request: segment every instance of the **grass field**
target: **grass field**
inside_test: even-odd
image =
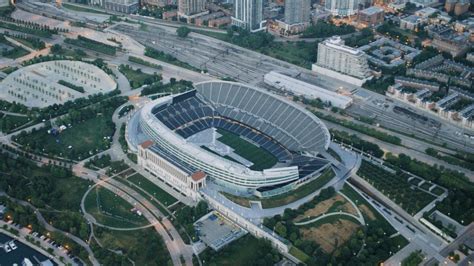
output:
[[[266,199],[261,200],[262,208],[272,208],[285,205],[302,198],[308,195],[321,188],[334,178],[335,174],[330,168],[320,176],[314,180],[292,191]]]
[[[119,67],[119,71],[129,80],[130,86],[134,89],[136,89],[146,84],[151,84],[151,83],[154,79],[156,76],[152,74],[145,73],[140,69],[135,69],[126,65],[122,65]]]
[[[69,159],[80,160],[96,154],[109,148],[110,146],[110,140],[106,137],[111,137],[114,132],[114,126],[110,124],[110,117],[103,116],[99,116],[74,125],[56,136],[47,133],[47,130],[44,128],[40,130],[22,137],[18,137],[18,142],[23,145],[29,145],[32,150],[52,155],[69,158]]]
[[[86,197],[85,206],[87,212],[96,218],[98,222],[108,226],[124,228],[143,226],[148,224],[147,220],[143,217],[131,212],[133,206],[121,198],[119,196],[104,188],[99,187],[91,191]]]
[[[163,266],[168,265],[172,265],[170,255],[159,234],[155,230],[154,228],[149,228],[140,230],[126,231],[117,231],[101,228],[94,228],[95,235],[106,250],[107,249],[118,251],[122,251],[123,255],[134,262],[134,265]],[[104,265],[132,265],[126,258],[122,263],[118,262],[112,263],[106,263],[99,261]]]
[[[243,265],[273,265],[278,261],[272,261],[277,259],[278,253],[272,251],[270,245],[255,238],[248,234],[247,235],[233,242],[218,252],[214,252],[209,249],[200,254],[200,257],[203,262],[203,265],[222,265],[226,266]],[[261,260],[264,259],[263,256],[268,260],[266,264],[262,264]]]
[[[355,208],[342,196],[340,194],[336,194],[336,195],[326,200],[322,201],[318,203],[312,208],[307,210],[302,214],[296,217],[293,221],[296,222],[300,222],[310,220],[325,214],[337,212],[342,212],[352,214],[357,216],[357,212]]]
[[[351,237],[361,226],[356,219],[348,216],[340,215],[333,215],[321,219],[313,223],[301,227],[300,232],[302,239],[316,242],[327,254],[331,253],[338,247],[345,244]]]
[[[252,162],[254,164],[249,168],[256,171],[259,171],[270,168],[277,163],[277,158],[267,151],[261,148],[256,146],[241,138],[237,135],[233,133],[221,129],[217,129],[218,133],[222,135],[222,136],[218,138],[219,141],[234,149],[235,153]]]
[[[135,184],[147,192],[151,195],[154,195],[156,199],[166,206],[168,206],[176,202],[178,200],[165,191],[154,184],[146,178],[141,175],[137,173],[127,178],[127,180]]]

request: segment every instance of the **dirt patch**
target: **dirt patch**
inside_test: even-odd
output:
[[[335,222],[330,224],[324,224],[316,228],[305,228],[300,231],[304,239],[314,241],[320,245],[323,250],[327,253],[334,252],[335,248],[342,245],[349,240],[352,235],[356,232],[360,225],[347,220],[339,220]]]
[[[357,211],[354,207],[350,202],[346,201],[346,203],[345,204],[341,206],[341,210],[344,212],[355,215],[356,216],[358,216],[358,212]]]
[[[314,208],[307,210],[304,214],[297,216],[294,220],[294,222],[298,222],[308,217],[317,217],[325,213],[330,212],[337,212],[340,210],[352,214],[357,215],[357,212],[351,204],[341,195],[338,194],[333,197],[329,199],[323,201],[317,204]]]
[[[360,205],[359,208],[363,214],[365,214],[370,220],[374,220],[376,219],[374,214],[370,209],[369,207],[364,204],[362,205]]]

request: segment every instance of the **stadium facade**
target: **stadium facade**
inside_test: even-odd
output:
[[[138,152],[138,163],[146,170],[188,196],[196,197],[196,192],[210,181],[238,194],[248,193],[261,197],[267,197],[290,191],[299,185],[318,177],[331,163],[319,155],[329,148],[330,134],[325,125],[310,112],[292,102],[258,88],[232,82],[220,81],[197,83],[194,90],[182,94],[163,97],[148,103],[134,114],[127,126],[127,141],[131,149]],[[243,164],[218,155],[190,141],[190,137],[209,129],[219,129],[229,132],[272,154],[278,161],[274,166],[260,171],[252,170]]]

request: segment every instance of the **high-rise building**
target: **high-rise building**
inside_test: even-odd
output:
[[[343,40],[338,36],[334,36],[318,44],[317,64],[313,64],[313,71],[339,79],[357,85],[362,85],[364,81],[372,77],[369,67],[367,57],[365,53],[357,49],[345,45]]]
[[[325,9],[329,11],[332,15],[337,16],[350,16],[355,14],[359,8],[360,0],[326,0],[325,3]]]
[[[186,17],[189,16],[205,11],[205,8],[206,0],[179,0],[178,3],[178,15]]]
[[[234,0],[234,14],[232,17],[232,25],[247,29],[253,32],[265,29],[264,25],[263,16],[263,0]]]
[[[296,24],[308,22],[310,20],[311,4],[311,0],[286,0],[285,3],[285,22],[288,24]]]
[[[104,0],[103,4],[105,9],[128,14],[137,12],[137,11],[139,7],[139,1],[137,0]]]

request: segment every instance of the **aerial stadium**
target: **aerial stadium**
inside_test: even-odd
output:
[[[290,101],[259,88],[227,81],[210,81],[195,84],[193,90],[180,94],[159,98],[146,104],[134,114],[128,123],[126,136],[130,149],[138,153],[139,164],[157,177],[172,176],[183,185],[179,190],[204,177],[217,185],[240,194],[245,193],[263,197],[267,197],[290,191],[299,184],[318,177],[323,170],[330,166],[330,162],[322,156],[330,145],[330,135],[326,126],[310,112]],[[190,185],[195,189],[205,184]],[[168,177],[167,183],[172,183]]]

